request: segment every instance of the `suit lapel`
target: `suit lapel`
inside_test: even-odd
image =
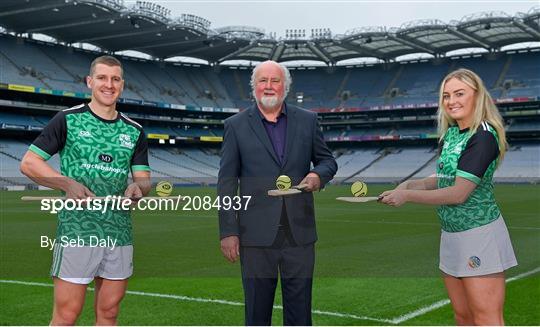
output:
[[[258,109],[255,105],[250,109],[249,118],[250,125],[255,134],[277,164],[280,165],[279,161],[276,155],[268,135],[263,124],[260,116],[257,111]]]
[[[287,106],[287,123],[286,140],[286,144],[284,161],[282,166],[285,167],[291,151],[296,136],[297,126],[297,119],[296,115],[297,111],[292,106]]]

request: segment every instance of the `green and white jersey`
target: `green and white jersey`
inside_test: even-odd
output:
[[[144,170],[149,171],[147,141],[141,126],[120,112],[115,120],[106,120],[94,114],[87,105],[83,104],[60,112],[51,120],[34,142],[29,149],[46,160],[59,151],[61,166],[61,174],[77,181],[89,188],[96,196],[123,195],[128,183],[128,176],[130,171]],[[117,246],[132,245],[132,225],[129,211],[112,210],[108,209],[104,212],[96,210],[61,210],[58,215],[57,240],[66,235],[69,239],[83,239],[87,245],[91,236],[101,239],[110,238],[117,241]]]
[[[495,201],[492,180],[497,164],[499,154],[497,133],[494,128],[484,121],[474,134],[470,133],[469,129],[461,130],[456,126],[450,127],[444,137],[442,151],[437,163],[438,188],[453,186],[457,176],[473,182],[478,185],[463,204],[455,205],[443,205],[437,208],[443,231],[458,232],[485,225],[497,219],[500,215],[500,211]]]

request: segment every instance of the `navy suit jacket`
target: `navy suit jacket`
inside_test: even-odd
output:
[[[317,114],[288,104],[287,109],[287,124],[284,162],[280,164],[264,126],[256,104],[254,106],[225,120],[223,140],[217,190],[220,197],[252,196],[246,210],[219,210],[219,220],[220,238],[237,235],[242,246],[271,246],[275,238],[279,224],[284,202],[292,235],[297,244],[302,245],[315,242],[317,239],[313,198],[313,194],[308,192],[285,197],[272,197],[267,195],[267,191],[276,188],[275,181],[279,175],[288,175],[296,186],[310,171],[319,174],[322,187],[332,179],[337,170],[337,164],[325,142],[317,120]]]

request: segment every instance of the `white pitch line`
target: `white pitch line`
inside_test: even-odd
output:
[[[540,267],[538,267],[532,270],[515,276],[511,277],[506,280],[507,283],[510,282],[532,275],[536,273],[540,272]]]
[[[312,310],[312,313],[322,315],[333,316],[343,318],[349,318],[357,320],[366,320],[384,323],[388,324],[392,323],[392,321],[388,319],[378,318],[369,317],[365,316],[360,316],[352,314],[348,314],[335,312],[331,312],[318,310]]]
[[[186,301],[206,303],[213,303],[229,305],[236,306],[243,306],[244,304],[240,302],[236,302],[232,301],[217,299],[211,299],[192,297],[180,295],[154,293],[135,291],[129,291],[129,290],[125,292],[127,294],[145,296],[161,298],[168,298],[177,300]]]
[[[313,309],[311,313],[322,315],[344,318],[349,318],[357,320],[365,320],[379,322],[389,324],[399,324],[406,321],[442,307],[450,303],[449,299],[445,299],[392,319],[377,318],[344,313],[325,311]],[[127,290],[127,294],[152,297],[173,299],[183,301],[187,301],[205,303],[213,303],[236,306],[244,306],[244,303],[218,299],[212,299],[192,297],[179,295],[133,291]],[[0,280],[0,283],[47,287],[53,287],[53,284],[34,282],[29,282],[13,280]],[[506,279],[506,284],[540,272],[540,266],[530,271]],[[284,310],[281,305],[275,305],[274,309]],[[88,290],[93,291],[93,288],[88,288]]]
[[[448,304],[450,304],[450,300],[446,299],[445,300],[441,300],[430,305],[405,314],[389,320],[390,323],[395,324],[399,324],[406,321],[442,307]],[[526,277],[534,274],[540,272],[540,267],[537,268],[512,277],[506,279],[506,284]]]
[[[243,303],[217,299],[212,299],[198,298],[179,295],[166,294],[135,291],[131,291],[127,290],[125,294],[139,295],[144,296],[164,298],[169,298],[179,300],[196,302],[211,303],[216,303],[237,306],[243,306]],[[20,281],[12,280],[0,280],[0,283],[13,284],[26,285],[33,286],[52,287],[55,285],[49,283],[29,282]],[[88,290],[90,291],[94,291],[94,288],[89,287]]]
[[[392,319],[390,320],[392,324],[399,324],[403,322],[424,314],[437,309],[446,305],[450,303],[450,300],[446,299],[445,300],[441,300],[430,305],[416,310],[400,316]]]
[[[131,291],[127,290],[126,294],[162,298],[175,299],[175,300],[196,302],[205,303],[212,303],[236,306],[244,306],[244,303],[218,299],[212,299],[192,297],[180,295],[167,294],[136,291]],[[325,311],[313,309],[311,313],[322,315],[353,319],[358,320],[366,320],[384,323],[391,323],[391,320],[357,315],[344,313]],[[53,284],[34,282],[29,282],[13,280],[0,280],[0,283],[9,284],[14,284],[32,286],[51,287],[55,286]],[[283,310],[282,305],[275,305],[273,309]],[[88,290],[93,291],[93,288],[88,288]]]

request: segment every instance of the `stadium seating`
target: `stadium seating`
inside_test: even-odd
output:
[[[151,148],[149,152],[149,163],[154,177],[165,177],[174,184],[193,184],[202,185],[215,184],[217,181],[217,168],[202,163],[180,152],[171,151],[160,148]]]
[[[381,157],[381,153],[379,153],[379,148],[371,149],[351,150],[346,153],[342,155],[337,157],[336,161],[338,165],[338,170],[335,179],[336,182],[340,182],[345,180],[350,177],[356,175],[360,171],[365,168],[371,163],[375,160]]]
[[[219,168],[220,160],[219,156],[203,149],[187,149],[183,151],[185,155],[190,157],[197,161],[205,164],[205,165],[215,169],[214,171],[215,175],[213,176],[217,176],[217,169]]]
[[[509,182],[517,182],[536,183],[540,182],[540,168],[539,164],[540,152],[540,146],[537,144],[526,144],[518,146],[511,147],[507,153],[499,168],[495,173],[494,177],[499,180]]]
[[[335,151],[338,171],[332,183],[350,182],[357,180],[363,180],[367,182],[389,182],[396,183],[412,175],[412,178],[423,178],[434,174],[436,170],[435,164],[436,150],[431,147],[403,147],[401,148],[376,148]],[[186,185],[193,184],[216,184],[220,159],[215,150],[188,148],[189,149],[150,147],[149,160],[153,177],[167,179],[174,183]],[[495,180],[501,182],[540,183],[540,168],[537,163],[540,156],[540,145],[533,143],[525,143],[513,147],[508,151],[503,162],[495,174]],[[20,160],[28,148],[29,144],[9,139],[3,139],[0,143],[0,158],[2,165],[0,180],[0,188],[13,185],[25,185],[33,183],[19,172]],[[47,162],[56,169],[60,167],[58,154]]]
[[[438,90],[442,77],[446,75],[449,71],[449,62],[445,62],[437,64],[430,64],[426,63],[417,65],[408,64],[401,67],[402,70],[394,84],[390,86],[387,95],[391,97],[393,101],[402,104],[415,104],[433,102],[437,102],[438,94]]]
[[[390,63],[360,67],[297,67],[290,69],[293,80],[287,102],[310,109],[321,108],[386,106],[391,105],[418,105],[437,102],[439,82],[447,73],[461,67],[470,68],[480,75],[495,98],[540,97],[540,51],[523,53],[476,55],[410,63]],[[251,67],[212,67],[204,65],[189,65],[150,60],[122,58],[126,83],[123,98],[204,107],[233,108],[247,108],[253,104],[250,85]],[[40,87],[75,92],[89,92],[84,80],[90,63],[99,53],[25,39],[3,34],[0,37],[0,82]],[[416,178],[428,176],[435,172],[435,150],[431,146],[415,147],[389,147],[385,144],[376,147],[335,150],[339,169],[335,180],[348,182],[358,179],[380,182],[395,182],[412,175]],[[154,177],[171,178],[173,182],[183,184],[215,183],[219,167],[219,157],[215,148],[164,148],[151,146],[150,159]],[[500,180],[519,181],[538,181],[540,177],[538,162],[540,147],[537,143],[519,142],[513,145],[495,176]],[[397,123],[390,125],[325,126],[325,137],[415,136],[436,133],[436,127],[412,122],[405,124]],[[31,182],[20,174],[18,166],[29,145],[11,137],[0,140],[0,157],[2,161],[2,173],[0,187],[25,184]],[[223,136],[223,130],[215,127],[208,128],[201,125],[144,121],[142,113],[136,120],[142,123],[147,134],[167,134],[173,136],[196,138],[202,136]],[[28,131],[42,129],[50,119],[51,115],[19,114],[12,110],[1,110],[0,115],[0,127],[12,133],[17,130]],[[540,120],[516,117],[509,119],[508,132],[523,135],[540,132]],[[58,155],[48,161],[55,167],[59,166]]]
[[[522,131],[535,131],[540,132],[540,120],[536,119],[529,119],[525,120],[517,120],[513,121],[507,130],[511,132]]]
[[[414,173],[416,171],[431,160],[437,154],[432,148],[402,148],[400,149],[387,149],[386,154],[358,175],[365,181],[390,182],[398,182]]]
[[[7,124],[21,126],[21,127],[32,126],[41,127],[45,125],[42,120],[38,118],[25,116],[18,114],[12,113],[8,113],[0,112],[0,124]],[[46,117],[39,117],[44,119]]]
[[[28,148],[28,145],[14,140],[3,140],[0,143],[0,159],[1,165],[0,184],[0,188],[15,185],[23,185],[31,183],[31,181],[21,173],[19,168],[21,160]]]
[[[436,102],[439,83],[448,72],[462,67],[472,69],[481,76],[494,97],[511,97],[538,96],[540,92],[540,67],[539,52],[490,55],[420,62],[416,63],[392,63],[367,67],[335,67],[331,70],[319,67],[303,67],[291,69],[293,80],[288,101],[309,108],[362,107],[389,105],[410,105]],[[252,104],[250,84],[251,68],[222,67],[218,70],[202,65],[183,65],[147,60],[130,60],[123,57],[126,85],[123,98],[207,107],[227,107],[246,108]],[[32,41],[7,35],[0,35],[0,62],[3,68],[0,82],[19,84],[76,92],[89,92],[84,81],[89,64],[99,53]],[[297,103],[297,96],[303,96],[303,102]]]
[[[483,80],[486,87],[491,90],[498,88],[497,82],[499,78],[504,66],[510,58],[502,55],[497,57],[488,57],[488,58],[477,56],[473,58],[463,59],[458,59],[454,60],[455,64],[452,68],[452,70],[460,68],[465,68],[473,70],[477,74],[482,77]]]
[[[538,57],[538,53],[528,53],[519,55],[519,60],[512,60],[504,79],[503,86],[502,84],[503,89],[508,89],[504,97],[515,97],[530,96],[531,94],[540,95],[540,73]]]
[[[172,181],[181,184],[209,184],[216,182],[219,163],[219,157],[209,150],[193,149],[182,151],[175,151],[175,149],[151,148],[149,158],[153,177],[176,178]],[[32,183],[30,180],[21,174],[19,168],[21,160],[28,149],[29,144],[10,139],[3,139],[0,143],[0,159],[2,168],[0,178],[0,188],[10,185],[23,185]],[[54,155],[48,162],[52,167],[58,170],[60,169],[60,164],[58,155]]]

